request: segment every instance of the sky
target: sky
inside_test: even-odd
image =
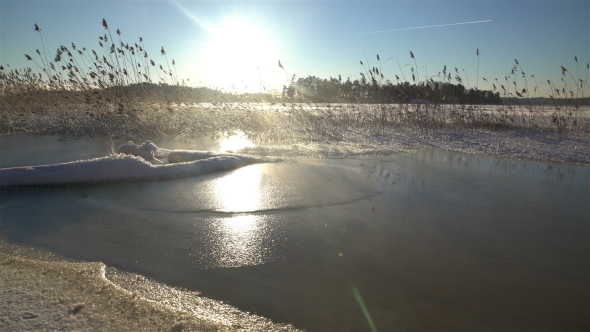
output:
[[[39,33],[34,31],[34,23],[40,27],[46,52],[52,57],[60,45],[70,46],[73,41],[77,46],[99,51],[98,38],[106,33],[100,22],[105,18],[113,35],[120,28],[123,42],[133,45],[142,37],[150,58],[162,65],[166,60],[160,53],[161,46],[165,48],[168,61],[175,60],[178,78],[190,79],[190,85],[215,87],[237,92],[281,89],[293,75],[300,77],[314,76],[322,78],[338,77],[356,79],[368,68],[378,67],[385,78],[395,82],[395,75],[411,80],[411,68],[417,68],[420,80],[429,77],[436,81],[445,64],[454,77],[456,67],[466,86],[490,89],[494,79],[507,86],[505,79],[518,60],[518,85],[525,84],[520,71],[524,72],[531,92],[535,79],[542,93],[547,91],[547,79],[562,85],[587,76],[586,64],[590,61],[590,1],[539,0],[405,1],[150,1],[142,0],[58,1],[0,0],[0,64],[9,69],[35,67],[24,55],[37,56],[35,50],[43,47]],[[563,82],[561,66],[570,71]]]

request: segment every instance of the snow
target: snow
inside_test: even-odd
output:
[[[559,141],[558,134],[543,132],[464,130],[453,133],[446,131],[425,133],[418,130],[406,129],[378,135],[368,135],[353,130],[345,132],[335,139],[327,136],[320,140],[289,143],[261,144],[240,150],[241,154],[206,151],[161,149],[149,140],[140,145],[131,142],[121,145],[118,149],[119,154],[114,154],[106,157],[55,164],[5,168],[0,170],[0,187],[36,185],[55,185],[104,182],[154,180],[192,176],[215,171],[229,170],[255,163],[285,161],[277,157],[348,157],[366,155],[385,155],[422,149],[440,149],[496,158],[522,159],[590,165],[590,138],[584,135],[568,136]]]
[[[144,144],[140,145],[135,144],[133,141],[130,141],[126,144],[121,145],[118,149],[118,153],[122,153],[141,157],[146,160],[151,160],[155,158],[155,153],[157,153],[159,149],[155,144],[148,140]]]
[[[432,149],[458,152],[492,158],[531,160],[566,163],[580,165],[590,165],[590,137],[586,135],[570,135],[560,140],[557,134],[550,132],[534,132],[499,130],[462,130],[455,132],[440,130],[426,133],[420,130],[410,128],[389,132],[382,135],[367,135],[359,131],[351,131],[344,133],[335,139],[329,137],[319,140],[301,141],[284,144],[261,145],[242,149],[240,153],[268,156],[297,157],[350,157],[368,155],[387,155],[395,153],[415,151],[421,149]]]
[[[219,153],[206,151],[182,150],[174,150],[169,152],[168,157],[169,162],[171,163],[188,162],[200,160],[215,157],[220,155]],[[223,154],[229,156],[240,156],[233,154]]]
[[[441,149],[494,158],[531,160],[590,165],[590,107],[543,105],[473,105],[405,104],[257,104],[235,103],[237,104],[180,106],[174,109],[183,115],[182,119],[193,118],[195,123],[187,136],[194,132],[208,132],[212,127],[217,133],[228,135],[238,131],[246,133],[245,137],[253,141],[254,146],[239,147],[239,153],[256,155],[293,157],[346,157],[366,155],[384,155],[420,149]],[[554,115],[565,118],[567,124],[559,135],[553,119]]]
[[[440,149],[496,158],[524,159],[585,165],[590,165],[590,138],[586,135],[571,135],[560,138],[554,133],[499,130],[460,130],[455,132],[443,131],[426,132],[410,128],[402,128],[398,130],[391,130],[381,135],[368,135],[358,130],[345,130],[336,137],[330,137],[327,133],[320,139],[257,145],[240,149],[241,154],[188,150],[169,150],[160,148],[150,141],[140,144],[129,142],[120,146],[117,154],[99,158],[55,164],[5,168],[0,170],[0,187],[36,185],[54,185],[122,181],[154,180],[192,176],[209,172],[227,170],[255,163],[284,161],[279,157],[348,157],[364,155],[384,155],[421,149]]]
[[[0,241],[0,316],[0,331],[32,331],[55,330],[80,331],[182,331],[300,331],[291,325],[274,323],[266,318],[242,311],[228,304],[206,298],[195,292],[163,285],[142,276],[118,271],[99,262],[72,262],[53,255],[30,248],[20,247]]]
[[[0,170],[0,187],[17,186],[55,185],[123,181],[156,180],[192,176],[217,171],[229,170],[255,163],[272,162],[282,161],[282,159],[272,158],[258,158],[247,155],[215,153],[181,150],[175,151],[160,149],[149,141],[142,145],[136,145],[132,141],[118,148],[121,153],[99,158],[55,164],[5,168]],[[147,160],[154,160],[154,155],[167,157],[170,153],[173,157],[168,163],[154,164]]]

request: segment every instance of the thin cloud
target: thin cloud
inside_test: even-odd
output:
[[[421,29],[432,28],[449,26],[462,25],[468,24],[483,23],[492,22],[492,20],[483,20],[479,21],[463,22],[438,25],[426,26],[418,27],[404,28],[388,30],[375,31],[369,32],[365,32],[356,34],[354,35],[372,34],[389,32],[402,31],[408,30]]]

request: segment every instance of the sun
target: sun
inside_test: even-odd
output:
[[[205,43],[204,56],[205,66],[209,72],[209,76],[212,82],[220,87],[232,89],[237,92],[260,92],[264,90],[264,82],[269,74],[269,70],[278,60],[273,46],[268,37],[268,31],[264,31],[248,20],[233,17],[222,21],[216,25],[211,25],[206,28],[210,39]]]

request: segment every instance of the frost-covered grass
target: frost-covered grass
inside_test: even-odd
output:
[[[460,131],[456,133],[436,132],[431,135],[424,135],[417,131],[405,130],[384,135],[369,136],[351,132],[341,139],[337,140],[306,141],[284,144],[261,145],[254,147],[247,147],[239,152],[258,155],[293,157],[301,156],[316,157],[347,157],[373,155],[383,155],[420,149],[436,149],[460,152],[495,158],[526,159],[543,161],[562,162],[585,165],[590,165],[590,137],[569,137],[559,142],[558,134],[551,133],[503,131],[494,130]]]
[[[145,103],[138,102],[128,111],[102,113],[84,104],[71,104],[58,110],[44,109],[20,114],[11,118],[9,132],[27,132],[43,134],[57,134],[72,137],[91,137],[112,135],[123,138],[170,136],[186,137],[217,136],[239,130],[254,140],[276,140],[283,141],[323,139],[329,137],[337,139],[342,137],[349,131],[354,130],[369,135],[382,135],[409,129],[428,135],[438,132],[457,133],[462,131],[489,130],[527,132],[553,132],[561,139],[569,135],[590,135],[590,107],[561,106],[547,107],[540,106],[496,105],[384,104],[340,104],[262,103],[205,103],[181,104]]]

